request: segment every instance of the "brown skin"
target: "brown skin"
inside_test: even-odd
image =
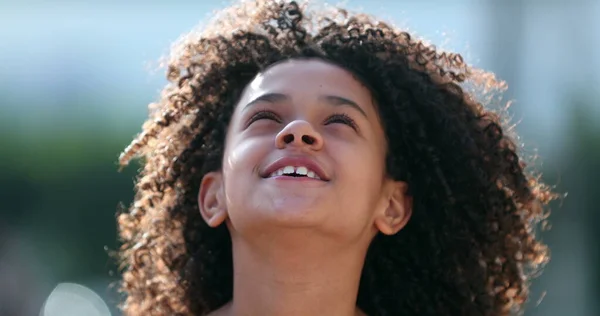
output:
[[[377,232],[392,235],[399,231],[409,220],[411,213],[411,199],[406,193],[406,182],[392,180],[385,176],[386,141],[371,93],[346,70],[320,60],[292,60],[277,64],[257,76],[246,88],[234,112],[228,132],[222,169],[204,176],[198,197],[201,215],[212,228],[226,223],[232,239],[234,270],[234,292],[232,301],[217,311],[213,315],[360,315],[356,302],[361,272],[368,247]],[[272,161],[291,156],[308,158],[319,165],[327,176],[325,181],[286,177],[264,178],[264,171]],[[359,109],[344,103],[328,101],[324,96],[334,96],[353,101]],[[281,94],[287,97],[259,100],[265,94]]]

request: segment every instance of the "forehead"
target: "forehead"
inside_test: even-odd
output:
[[[322,94],[335,95],[352,99],[366,106],[371,103],[371,95],[368,89],[348,71],[338,66],[319,59],[308,59],[296,60],[292,59],[275,64],[255,77],[246,88],[242,99],[252,99],[263,93],[282,93],[292,95],[315,95]]]

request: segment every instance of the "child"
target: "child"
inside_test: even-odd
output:
[[[134,157],[142,157],[144,165],[136,185],[137,195],[129,211],[118,216],[122,241],[124,312],[129,315],[502,315],[521,311],[528,294],[529,277],[548,260],[547,248],[535,238],[534,229],[545,214],[543,207],[554,195],[525,169],[514,142],[500,125],[500,117],[486,110],[477,98],[503,86],[490,75],[466,65],[460,55],[441,52],[382,22],[366,15],[352,15],[344,11],[310,10],[297,2],[245,1],[226,10],[201,32],[192,32],[175,47],[168,66],[169,86],[164,89],[160,102],[150,106],[151,114],[142,131],[119,159],[124,166]],[[468,94],[463,83],[476,90]]]

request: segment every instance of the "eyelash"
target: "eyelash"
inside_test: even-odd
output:
[[[344,113],[334,113],[325,120],[323,123],[328,124],[340,122],[349,126],[355,130],[358,128],[356,123],[351,117]],[[247,126],[248,126],[257,121],[263,119],[269,119],[274,121],[278,123],[282,122],[281,118],[273,112],[268,110],[260,110],[253,115],[248,121]]]
[[[252,117],[248,120],[247,127],[256,121],[263,119],[268,119],[278,122],[276,123],[281,123],[282,121],[278,115],[271,111],[265,110],[261,110],[252,115]]]
[[[329,124],[335,122],[340,122],[349,126],[355,130],[357,130],[357,125],[356,123],[351,117],[344,113],[336,113],[326,118],[325,123]]]

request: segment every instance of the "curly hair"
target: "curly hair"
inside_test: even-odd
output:
[[[265,0],[240,2],[221,12],[205,27],[181,38],[166,61],[169,84],[163,90],[160,101],[149,106],[150,114],[140,133],[120,156],[120,164],[125,167],[133,158],[142,158],[143,167],[136,181],[136,197],[130,208],[118,215],[119,231],[123,244],[119,251],[123,273],[121,289],[126,297],[121,307],[127,315],[206,315],[231,300],[233,282],[231,240],[225,224],[211,229],[202,219],[196,201],[201,180],[206,173],[220,169],[228,124],[243,89],[257,74],[279,61],[297,58],[319,58],[348,70],[367,86],[376,102],[387,140],[386,172],[394,179],[407,182],[414,202],[413,216],[406,227],[393,236],[377,235],[369,247],[361,277],[357,305],[368,315],[500,315],[521,312],[528,295],[530,280],[548,260],[548,248],[535,237],[537,229],[547,215],[544,205],[555,197],[533,172],[525,171],[524,159],[517,154],[519,148],[500,114],[485,107],[497,100],[491,97],[505,88],[492,74],[470,67],[459,54],[443,52],[403,31],[369,16],[331,7],[317,9],[304,3]]]

